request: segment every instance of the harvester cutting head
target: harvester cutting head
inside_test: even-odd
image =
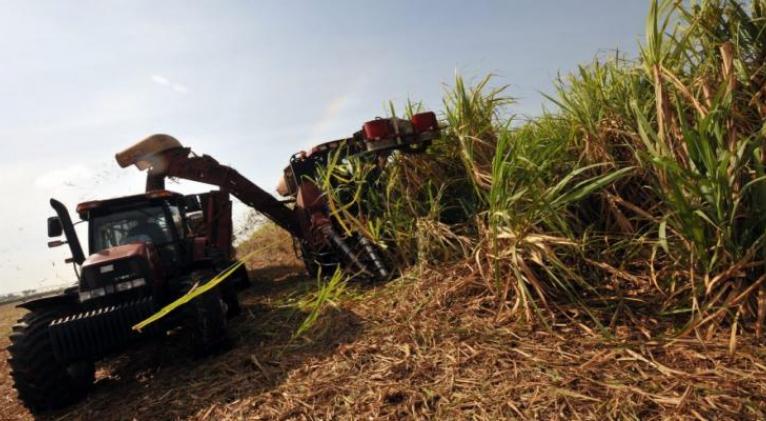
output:
[[[317,145],[308,152],[300,152],[292,156],[276,189],[280,195],[292,198],[295,202],[294,211],[302,232],[299,241],[300,253],[311,275],[318,273],[331,274],[340,267],[348,274],[370,280],[389,280],[394,271],[385,255],[385,248],[375,243],[361,232],[348,231],[348,224],[338,220],[338,213],[330,212],[326,196],[316,183],[319,168],[326,167],[338,157],[341,161],[351,157],[357,157],[375,162],[381,168],[388,162],[387,157],[395,151],[410,154],[424,152],[439,135],[439,126],[436,116],[432,111],[414,115],[410,119],[392,118],[380,118],[366,122],[354,136]],[[337,187],[331,183],[331,188]]]
[[[432,112],[424,112],[413,115],[409,120],[398,118],[380,118],[364,123],[361,130],[357,132],[351,137],[323,143],[314,147],[308,152],[302,151],[292,156],[289,165],[284,172],[284,176],[277,187],[277,192],[282,196],[298,196],[299,187],[304,179],[314,179],[316,167],[327,165],[329,156],[332,152],[343,148],[344,156],[359,156],[363,155],[386,156],[395,150],[410,154],[424,152],[439,135],[439,127],[436,115]]]

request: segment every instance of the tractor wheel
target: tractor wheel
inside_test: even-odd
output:
[[[312,278],[316,278],[319,273],[320,266],[314,258],[306,245],[300,243],[300,256],[304,264],[307,274]]]
[[[230,345],[227,329],[227,308],[219,288],[215,288],[195,298],[187,304],[186,324],[192,353],[196,356],[201,357],[209,355],[217,351],[224,349]],[[192,279],[203,279],[208,280],[212,278],[212,274],[205,272],[192,275]]]
[[[12,378],[21,401],[34,413],[61,408],[83,398],[94,380],[95,369],[93,362],[81,362],[69,364],[62,364],[56,360],[47,327],[53,320],[62,315],[59,309],[42,309],[33,310],[22,317],[13,328],[10,338],[11,344],[8,349]]]
[[[222,291],[221,295],[224,302],[226,306],[226,315],[227,319],[231,319],[239,316],[242,312],[238,296],[237,291],[234,286],[230,283],[223,282],[225,283],[222,286]]]
[[[249,288],[251,284],[246,267],[242,265],[231,275],[230,279],[224,281],[220,288],[223,300],[227,307],[227,318],[231,319],[240,315],[241,315],[242,311],[239,299],[238,293]]]

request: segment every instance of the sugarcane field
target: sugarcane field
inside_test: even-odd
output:
[[[766,420],[766,0],[519,1],[435,2],[145,2],[10,2],[0,3],[0,31],[6,62],[0,69],[0,145],[1,220],[0,271],[0,420],[624,420]]]

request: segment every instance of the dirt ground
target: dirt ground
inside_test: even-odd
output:
[[[743,334],[733,354],[726,332],[704,343],[693,338],[669,342],[628,326],[617,326],[613,338],[605,337],[576,320],[557,323],[549,329],[531,329],[497,320],[484,303],[467,295],[472,278],[469,272],[446,268],[425,270],[375,288],[355,287],[323,310],[309,334],[293,337],[307,315],[298,301],[317,287],[315,281],[306,278],[299,262],[292,255],[290,243],[283,238],[277,244],[255,241],[267,251],[250,260],[254,287],[243,295],[245,314],[230,325],[235,346],[220,355],[194,360],[170,337],[141,346],[98,364],[97,380],[88,398],[70,408],[41,417],[46,420],[160,420],[183,419],[205,420],[240,419],[298,420],[363,419],[766,419],[766,346]],[[16,400],[4,358],[0,358],[0,419],[26,420],[33,418]],[[0,327],[5,333],[22,311],[6,306],[0,308]],[[3,334],[0,344],[4,349],[9,342]]]
[[[0,420],[9,419],[27,419],[31,418],[29,414],[24,407],[19,404],[16,398],[16,394],[12,387],[7,360],[7,355],[5,351],[9,344],[8,334],[9,334],[12,326],[18,318],[20,318],[25,311],[15,308],[15,304],[5,304],[0,306],[0,333],[0,347],[3,351],[3,355],[0,359],[0,396],[2,396],[2,401],[0,401]]]

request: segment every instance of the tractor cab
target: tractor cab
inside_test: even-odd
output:
[[[166,191],[155,192],[106,200],[85,202],[76,206],[79,217],[88,223],[88,240],[89,256],[82,262],[80,274],[80,302],[104,298],[108,299],[119,296],[122,301],[126,295],[153,295],[160,298],[165,295],[166,280],[182,273],[188,262],[185,240],[190,233],[184,226],[184,203],[182,195]]]
[[[79,218],[88,224],[88,255],[83,252],[65,207],[52,204],[58,215],[48,220],[49,236],[66,235],[66,241],[50,242],[52,246],[68,243],[72,252],[72,261],[79,266],[79,299],[81,303],[96,301],[100,303],[140,296],[152,296],[160,303],[177,294],[178,282],[173,282],[200,265],[214,265],[214,259],[227,261],[232,258],[231,241],[231,204],[227,193],[215,191],[207,193],[187,196],[165,190],[154,190],[146,193],[104,200],[97,200],[80,203],[76,209]]]

